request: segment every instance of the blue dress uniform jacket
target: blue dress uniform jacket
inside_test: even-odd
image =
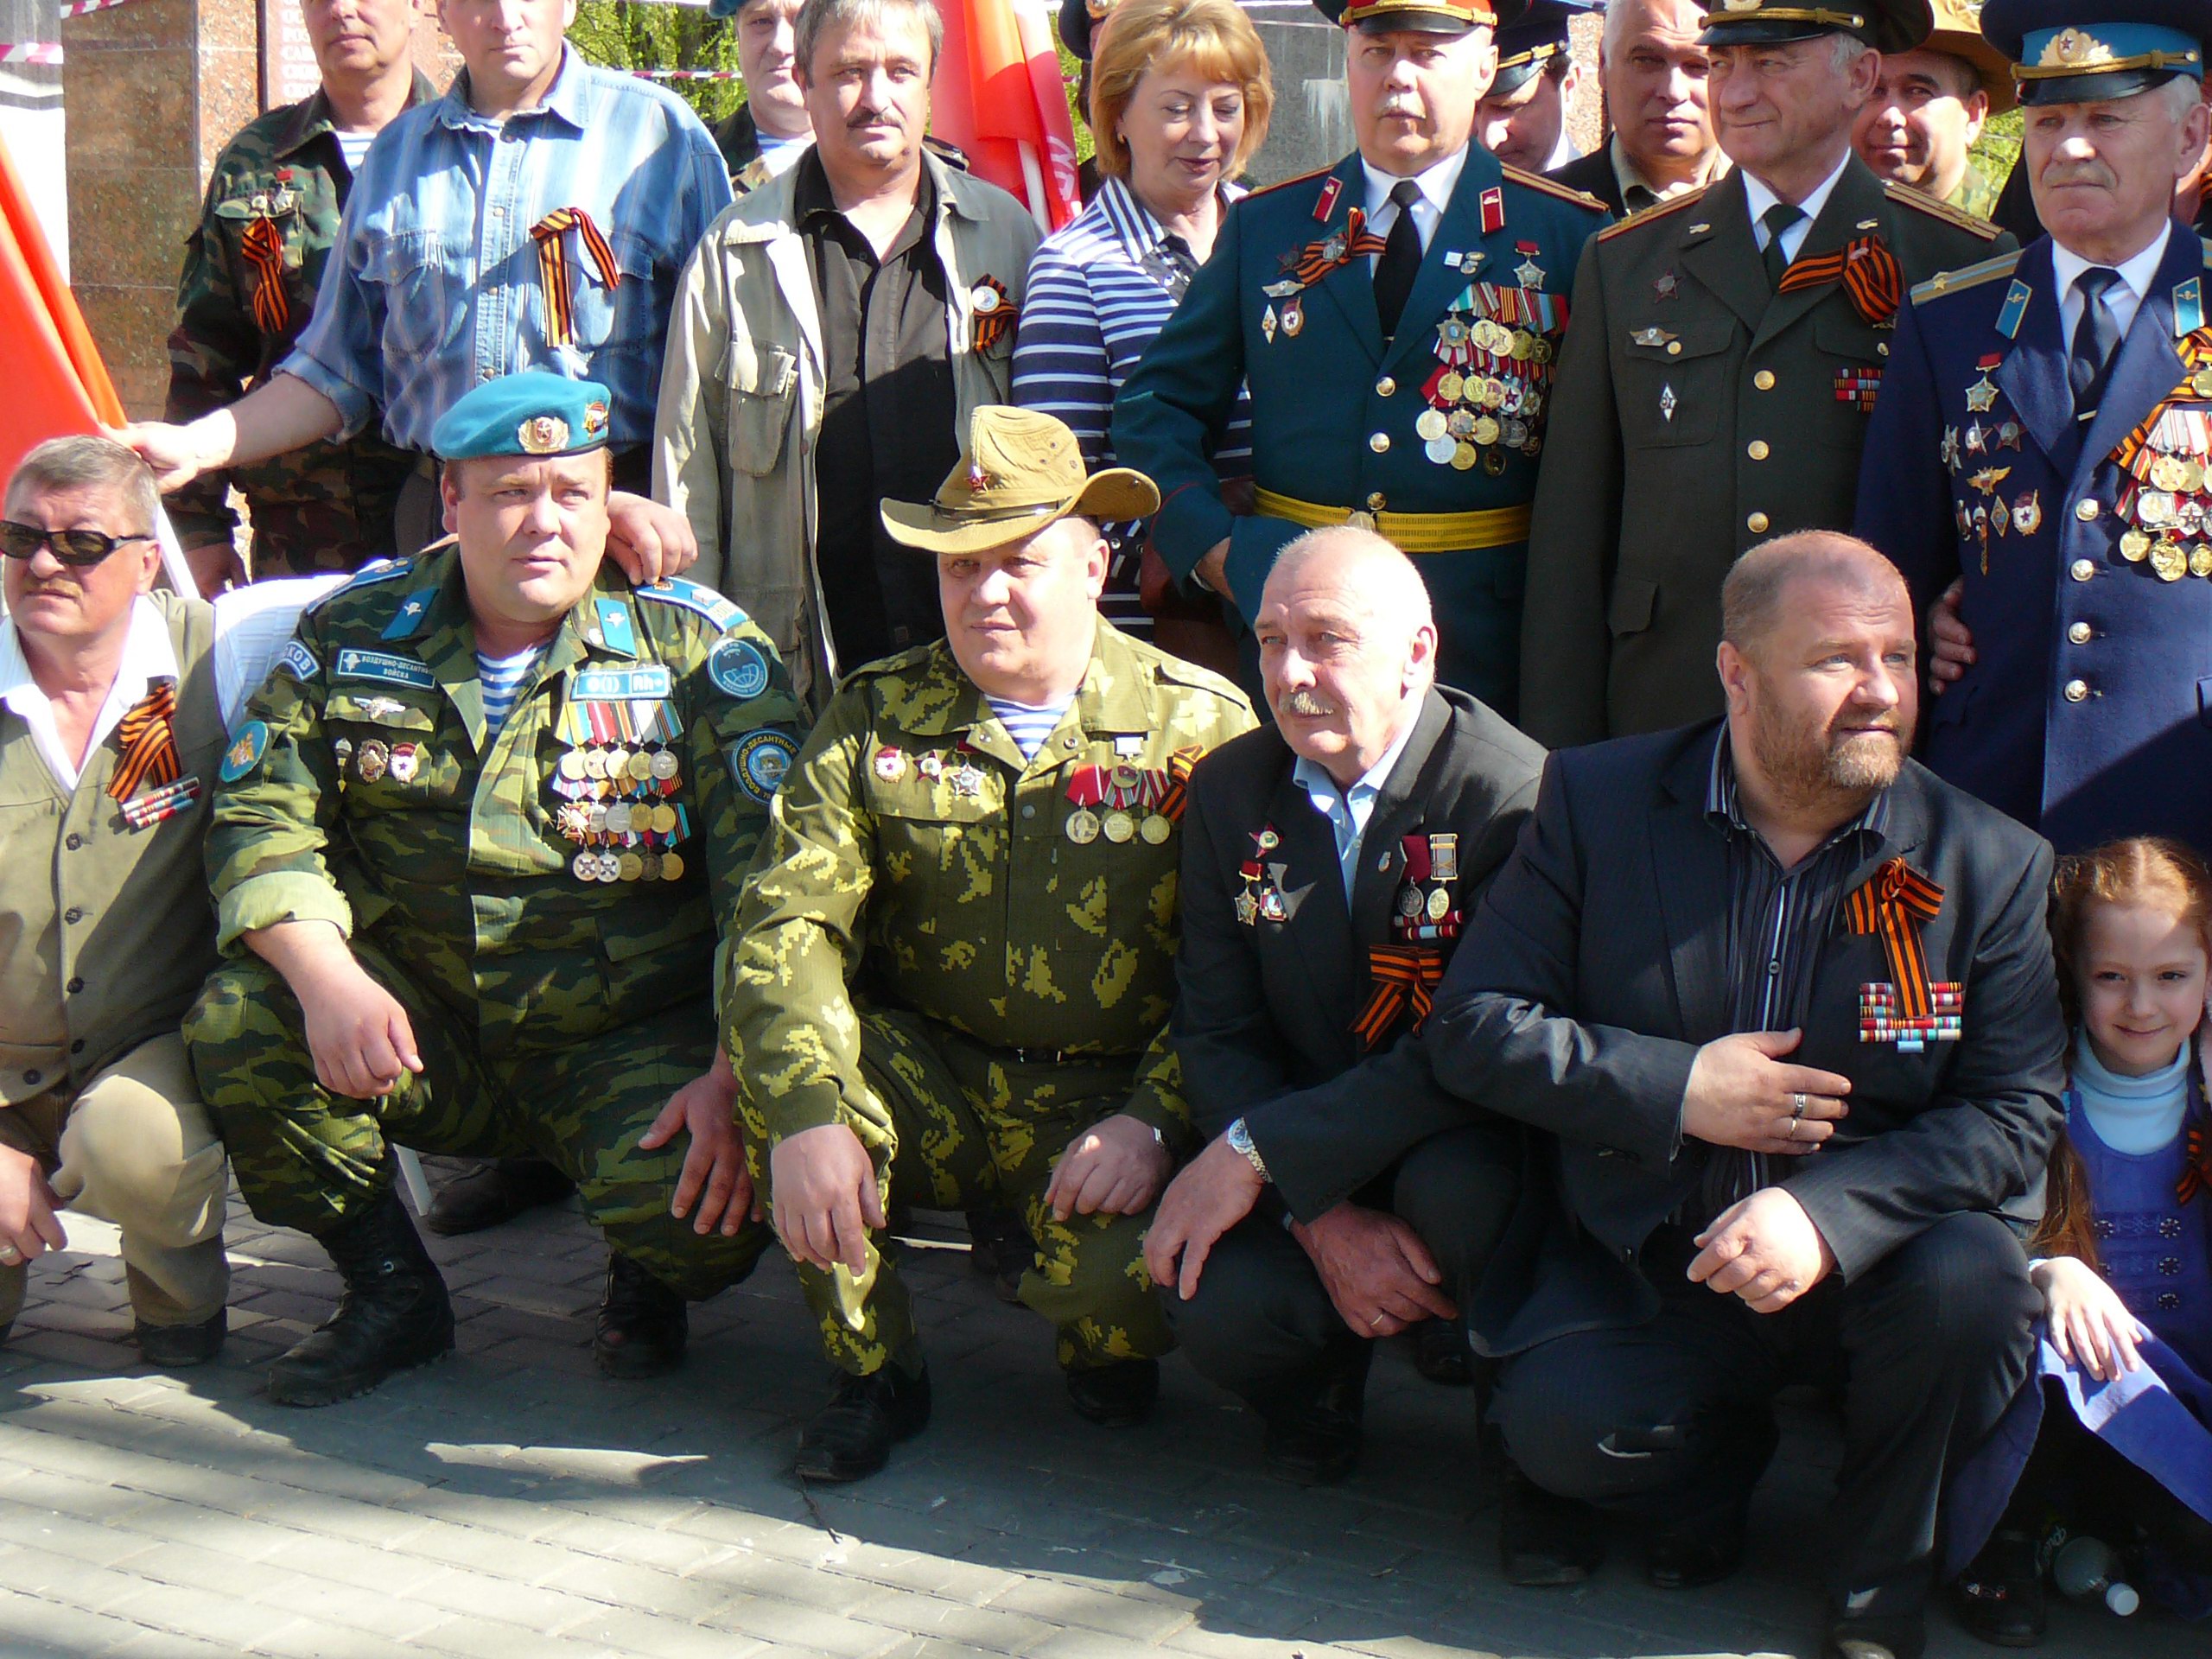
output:
[[[1225,536],[1231,595],[1248,621],[1256,616],[1265,578],[1282,545],[1321,523],[1367,522],[1417,557],[1438,613],[1440,681],[1473,694],[1510,718],[1514,714],[1528,508],[1533,498],[1552,368],[1567,319],[1567,292],[1583,243],[1607,220],[1599,204],[1471,149],[1391,340],[1382,336],[1369,257],[1351,253],[1301,289],[1294,274],[1302,253],[1327,264],[1323,244],[1345,235],[1367,190],[1360,157],[1248,196],[1229,213],[1213,254],[1119,395],[1113,421],[1115,454],[1158,482],[1165,502],[1153,529],[1154,545],[1180,577]],[[1245,384],[1250,390],[1255,515],[1232,516],[1211,461]],[[1526,339],[1505,361],[1458,338],[1485,319]],[[1447,367],[1460,372],[1457,401],[1437,389]],[[1487,379],[1508,398],[1484,408],[1477,393]],[[1470,515],[1457,524],[1425,515]]]
[[[2180,350],[2203,322],[2203,293],[2212,251],[2177,222],[2148,291],[2114,357],[2094,417],[2082,428],[2074,413],[2050,242],[1922,285],[1901,321],[1864,457],[1856,529],[1899,564],[1920,612],[1957,576],[1978,660],[1923,712],[1924,759],[1936,772],[2044,834],[2064,853],[2127,834],[2164,834],[2202,846],[2212,829],[2212,554],[2188,526],[2202,524],[2212,397],[2194,392]],[[2164,447],[2198,489],[2160,492],[2120,464],[2133,432],[2178,390],[2180,396],[2136,461],[2146,475]],[[2153,519],[2177,511],[2183,522],[2164,537],[2137,526],[2146,507]]]

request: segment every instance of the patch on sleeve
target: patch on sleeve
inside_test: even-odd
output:
[[[746,619],[746,612],[716,591],[682,578],[673,577],[633,589],[639,598],[680,606],[706,617],[718,630],[725,631]]]
[[[708,660],[708,671],[714,684],[731,696],[748,700],[760,696],[767,690],[771,677],[769,665],[762,652],[748,640],[726,638],[713,647]]]
[[[312,683],[320,674],[319,665],[312,652],[301,642],[296,639],[286,644],[276,659],[276,666],[286,670],[302,683]]]
[[[235,782],[245,776],[258,766],[267,747],[270,734],[268,727],[259,719],[247,721],[238,729],[225,753],[219,772],[219,779],[225,783]]]
[[[792,737],[781,731],[764,728],[747,734],[728,750],[728,760],[735,783],[747,795],[765,804],[772,799],[785,778],[798,750]]]

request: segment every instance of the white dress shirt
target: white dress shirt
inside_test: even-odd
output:
[[[2158,236],[2145,249],[2119,266],[2105,267],[2118,271],[2119,281],[2107,288],[2101,302],[2114,321],[2119,336],[2126,335],[2162,259],[2173,228],[2171,218],[2163,222]],[[2084,297],[2076,287],[2079,276],[2094,263],[2071,251],[2054,238],[2052,249],[2053,274],[2061,296],[2062,342],[2069,353],[2084,308]]]
[[[167,626],[159,610],[142,595],[134,603],[117,675],[94,721],[82,753],[89,756],[118,725],[125,713],[145,696],[156,680],[176,681],[180,671]],[[73,794],[79,781],[79,756],[64,747],[50,700],[34,678],[12,619],[0,620],[0,702],[22,720],[48,769],[64,791]]]
[[[1465,147],[1413,178],[1422,193],[1412,207],[1424,255],[1432,241],[1465,165],[1467,152]],[[1381,171],[1363,158],[1362,166],[1366,181],[1365,229],[1387,238],[1399,211],[1390,194],[1401,178]],[[1379,255],[1369,255],[1371,270]]]
[[[1421,699],[1416,699],[1408,724],[1386,751],[1348,790],[1340,790],[1324,766],[1301,755],[1294,765],[1294,780],[1306,791],[1315,810],[1329,823],[1337,849],[1344,891],[1349,904],[1355,887],[1363,838],[1373,812],[1375,802],[1419,723]]]
[[[1780,240],[1786,263],[1794,261],[1852,157],[1848,146],[1832,173],[1802,200],[1796,204],[1803,215],[1781,232]],[[1769,232],[1762,221],[1768,210],[1781,201],[1781,198],[1746,168],[1743,174],[1754,241],[1763,253],[1769,244]]]

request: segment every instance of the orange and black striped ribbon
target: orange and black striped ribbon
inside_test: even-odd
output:
[[[1372,1049],[1409,1005],[1413,1017],[1412,1032],[1418,1033],[1433,1007],[1432,992],[1444,975],[1443,953],[1429,946],[1376,945],[1370,947],[1369,958],[1373,984],[1368,1001],[1351,1027],[1364,1049]]]
[[[1940,912],[1943,889],[1898,857],[1884,864],[1868,881],[1850,893],[1846,899],[1846,919],[1853,933],[1878,935],[1881,939],[1903,1016],[1913,1019],[1927,1018],[1931,1009],[1929,985],[1920,929]]]
[[[996,295],[998,303],[988,311],[973,310],[973,348],[977,353],[988,353],[1014,327],[1018,310],[1011,297],[1010,290],[996,277],[985,276],[976,286]]]
[[[1203,752],[1198,746],[1187,746],[1174,752],[1167,764],[1168,782],[1158,807],[1160,813],[1172,821],[1179,819],[1186,806],[1188,780]]]
[[[2212,328],[2198,328],[2174,343],[2183,363],[2183,379],[2158,403],[2113,451],[2113,459],[2123,469],[2133,472],[2137,461],[2167,410],[2177,402],[2203,402],[2191,383],[2196,372],[2212,365]]]
[[[531,228],[537,248],[541,283],[545,302],[547,344],[556,346],[572,344],[575,338],[573,305],[573,267],[567,248],[566,233],[573,229],[606,288],[619,289],[621,275],[609,245],[585,209],[572,207],[553,210]]]
[[[2190,1126],[2186,1135],[2184,1167],[2176,1188],[2177,1204],[2186,1205],[2212,1184],[2212,1136],[2202,1120]]]
[[[1904,301],[1906,288],[1900,264],[1878,235],[1855,238],[1840,251],[1799,259],[1785,270],[1777,290],[1785,293],[1840,280],[1856,310],[1867,322],[1879,324],[1892,321]]]
[[[1300,284],[1311,287],[1338,269],[1360,257],[1381,254],[1386,245],[1385,238],[1366,232],[1364,211],[1356,208],[1350,210],[1345,230],[1342,234],[1341,251],[1334,257],[1330,257],[1329,245],[1339,238],[1334,236],[1306,245],[1296,254],[1292,273]]]
[[[251,307],[257,326],[266,336],[281,335],[289,320],[289,308],[283,285],[283,259],[281,237],[269,216],[260,215],[248,222],[241,241],[241,251],[257,276]]]
[[[161,682],[124,714],[118,728],[122,753],[106,791],[114,798],[124,801],[134,794],[142,783],[149,782],[158,786],[176,781],[181,769],[174,734],[175,696],[174,683]]]

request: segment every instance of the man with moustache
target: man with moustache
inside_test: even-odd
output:
[[[802,0],[709,0],[709,16],[730,19],[736,38],[747,101],[713,130],[713,136],[728,167],[734,194],[741,196],[791,169],[813,139],[810,118],[796,72],[795,22]]]
[[[1528,172],[1550,174],[1580,157],[1567,124],[1571,101],[1582,79],[1582,67],[1573,56],[1569,27],[1573,17],[1601,3],[1603,0],[1534,0],[1520,19],[1495,31],[1498,60],[1497,73],[1478,108],[1476,139],[1503,164]]]
[[[2041,1171],[2059,1123],[2065,1037],[2044,915],[2052,854],[2040,839],[1908,760],[1916,711],[1913,607],[1895,569],[1861,542],[1808,531],[1752,549],[1727,574],[1717,660],[1725,718],[1552,756],[1532,819],[1460,944],[1424,1036],[1435,1077],[1471,1101],[1555,1137],[1556,1217],[1526,1244],[1518,1309],[1478,1332],[1506,1362],[1495,1406],[1507,1446],[1526,1476],[1548,1492],[1643,1522],[1648,1579],[1662,1588],[1715,1582],[1740,1562],[1749,1497],[1776,1444],[1772,1396],[1799,1381],[1840,1391],[1845,1448],[1821,1560],[1829,1599],[1822,1650],[1828,1659],[1919,1659],[1943,1469],[1990,1432],[2028,1370],[2038,1306],[2020,1241],[2042,1211]]]
[[[795,69],[817,140],[791,170],[749,194],[712,226],[684,271],[663,370],[655,440],[657,493],[688,518],[703,552],[696,578],[741,599],[790,662],[803,696],[818,709],[852,668],[938,636],[944,626],[928,570],[891,538],[875,512],[883,499],[925,499],[957,456],[960,433],[974,408],[1009,399],[1011,357],[1027,267],[1040,235],[1027,210],[1001,189],[949,166],[925,146],[931,86],[944,29],[933,0],[807,0],[796,22]]]
[[[1613,130],[1606,143],[1591,155],[1566,163],[1549,175],[1555,181],[1599,198],[1618,217],[1632,214],[1705,185],[1726,171],[1729,163],[1716,144],[1707,100],[1708,56],[1700,40],[1704,9],[1694,0],[1614,0],[1607,6],[1599,50],[1599,79]]]
[[[1876,0],[1837,10],[1764,0],[1739,0],[1710,13],[1701,39],[1711,54],[1710,106],[1735,170],[1714,185],[1614,226],[1592,242],[1574,284],[1573,319],[1553,410],[1568,453],[1545,470],[1537,492],[1522,648],[1524,728],[1554,747],[1665,727],[1716,714],[1719,690],[1704,671],[1719,638],[1721,578],[1742,551],[1773,533],[1849,524],[1860,448],[1889,352],[1889,331],[1910,282],[1971,264],[2010,244],[1989,226],[1901,186],[1884,186],[1851,151],[1851,122],[1872,93],[1884,52],[1909,51],[1929,31],[1926,0]]]
[[[1472,696],[1433,684],[1436,627],[1414,563],[1373,532],[1344,526],[1301,536],[1279,556],[1263,592],[1258,630],[1262,674],[1274,724],[1230,742],[1194,772],[1185,822],[1174,1044],[1193,1121],[1210,1142],[1167,1189],[1147,1236],[1146,1256],[1185,1355],[1201,1375],[1242,1397],[1263,1420],[1268,1466],[1292,1479],[1328,1484],[1349,1474],[1360,1451],[1365,1381],[1376,1340],[1411,1328],[1431,1376],[1447,1357],[1468,1371],[1465,1321],[1522,1183],[1519,1139],[1503,1124],[1467,1124],[1465,1105],[1434,1084],[1419,1042],[1428,998],[1486,884],[1511,848],[1535,792],[1542,752]]]
[[[1981,173],[1969,155],[1987,117],[2011,110],[2017,102],[2008,62],[1984,39],[1977,12],[1958,0],[1932,0],[1936,27],[1924,44],[1910,52],[1885,55],[1874,96],[1861,111],[1853,129],[1853,147],[1878,176],[1911,187],[1980,219],[1993,217],[1999,188]]]
[[[1933,709],[1923,755],[1933,770],[2075,852],[2127,834],[2160,834],[2201,844],[2212,821],[2212,747],[2199,685],[2212,676],[2212,546],[2205,532],[2212,381],[2204,331],[2208,256],[2172,207],[2175,181],[2193,168],[2207,142],[2202,60],[2212,11],[2177,3],[2125,3],[2083,22],[2079,7],[1992,0],[1983,27],[2012,60],[2025,106],[2024,161],[2048,235],[2021,252],[1922,286],[1901,321],[1860,483],[1858,530],[1897,562],[1931,617],[1942,694]]]
[[[1304,531],[1350,524],[1373,530],[1419,559],[1440,620],[1438,679],[1513,717],[1528,510],[1548,429],[1568,270],[1604,213],[1598,202],[1507,167],[1472,142],[1476,105],[1495,72],[1494,26],[1518,17],[1523,0],[1315,0],[1345,31],[1350,108],[1360,149],[1329,169],[1253,194],[1224,224],[1215,252],[1116,398],[1115,452],[1159,480],[1165,500],[1152,540],[1178,578],[1195,577],[1255,620],[1268,572],[1279,550]],[[1232,512],[1211,461],[1249,382],[1255,510]]]

